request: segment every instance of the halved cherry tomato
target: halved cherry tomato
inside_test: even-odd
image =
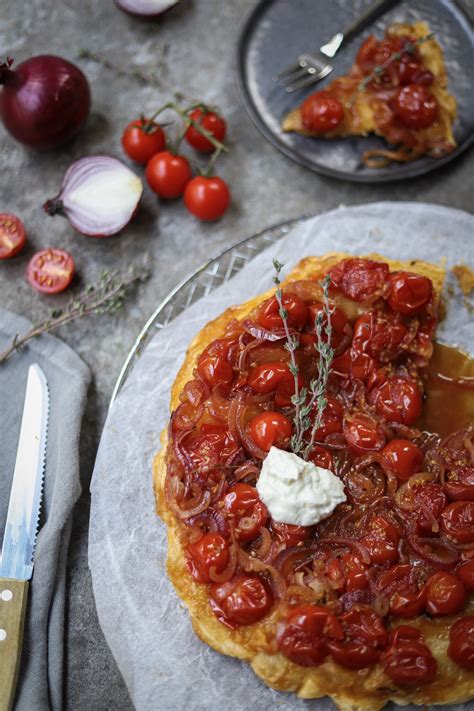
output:
[[[331,306],[330,322],[332,330],[331,345],[334,348],[338,348],[342,342],[346,335],[348,320],[343,310],[336,306]],[[328,321],[324,305],[320,302],[313,302],[307,305],[309,313],[309,323],[314,332],[316,325],[316,319],[319,317],[323,326],[322,331],[323,342],[327,342],[327,337],[326,330]]]
[[[189,117],[203,128],[215,138],[222,142],[226,133],[226,121],[219,115],[212,111],[202,109],[198,107],[189,113]],[[212,143],[194,127],[190,126],[186,132],[185,137],[187,141],[194,149],[204,153],[212,153],[215,149]]]
[[[141,118],[128,124],[123,133],[121,140],[124,151],[131,159],[140,164],[146,164],[153,155],[164,150],[166,142],[165,134],[160,125],[149,119],[145,118]]]
[[[442,571],[433,574],[427,581],[426,590],[426,601],[425,606],[428,613],[433,616],[438,616],[455,614],[461,611],[464,607],[466,600],[466,592],[463,584],[457,576],[447,571]]]
[[[290,327],[300,330],[305,326],[308,316],[308,310],[303,300],[291,293],[284,293],[282,299],[282,304],[287,313],[287,320]],[[258,321],[261,326],[267,329],[272,330],[283,328],[283,321],[279,312],[280,308],[276,297],[271,297],[260,306],[258,316]]]
[[[470,670],[474,670],[474,615],[470,615],[456,621],[450,628],[450,640],[448,648],[448,656],[460,666]]]
[[[468,501],[458,501],[448,505],[443,511],[440,518],[440,526],[449,537],[459,543],[474,543],[474,502]]]
[[[210,576],[211,568],[216,573],[220,573],[225,569],[228,564],[230,559],[229,550],[229,542],[220,533],[208,532],[195,542],[188,545],[187,550],[187,565],[194,579],[200,583],[209,583],[213,581]]]
[[[391,108],[406,127],[413,129],[421,129],[426,128],[434,123],[438,115],[438,103],[436,97],[429,91],[425,85],[417,84],[410,84],[400,89],[399,93],[391,103]]]
[[[416,524],[419,529],[425,530],[431,532],[433,531],[434,523],[440,516],[447,503],[446,496],[441,485],[433,482],[428,482],[421,484],[416,484],[411,488],[411,492],[414,503],[414,509],[417,513]]]
[[[389,609],[391,614],[397,617],[410,618],[418,616],[424,608],[426,597],[426,590],[421,581],[416,581],[411,566],[407,564],[399,564],[390,568],[379,577],[377,583],[377,587],[380,592],[389,602]]]
[[[370,451],[374,451],[382,449],[385,444],[385,435],[381,427],[377,422],[367,415],[362,413],[357,413],[345,416],[343,424],[343,434],[350,448],[357,454],[364,454]]]
[[[345,296],[356,301],[364,301],[370,298],[372,299],[383,294],[387,287],[387,282],[389,274],[389,268],[387,264],[366,259],[354,258],[349,258],[343,260],[330,270],[331,279],[333,286],[339,288]]]
[[[474,501],[474,467],[470,466],[459,466],[451,471],[449,471],[445,479],[444,488],[447,494],[448,498],[452,501],[467,500]]]
[[[260,530],[266,523],[268,519],[268,512],[266,507],[261,500],[256,488],[248,484],[239,482],[229,489],[223,500],[225,510],[233,516],[237,538],[242,541],[249,541],[253,539],[258,535]]]
[[[332,455],[330,451],[320,446],[315,445],[312,449],[309,455],[308,459],[319,467],[333,471],[332,470],[334,465]]]
[[[5,213],[0,213],[0,260],[14,257],[22,250],[26,242],[26,235],[24,226],[21,220],[16,215]]]
[[[223,425],[219,425],[203,424],[199,430],[192,432],[182,440],[182,447],[186,450],[193,467],[199,470],[204,469],[209,469],[215,466],[222,465],[229,465],[233,463],[241,452],[240,446],[230,431]]]
[[[273,599],[271,593],[261,578],[256,575],[240,575],[224,583],[212,585],[209,592],[209,600],[211,608],[219,621],[231,628],[253,624],[267,615],[273,603]]]
[[[303,103],[301,107],[302,121],[305,129],[312,133],[319,134],[332,131],[340,124],[344,117],[344,108],[341,102],[327,91],[319,91],[309,96]]]
[[[422,398],[422,394],[420,389],[416,382],[411,378],[407,377],[392,376],[382,384],[370,392],[370,402],[375,405],[377,412],[383,417],[389,421],[398,422],[407,425],[413,425],[421,414]]]
[[[249,434],[255,444],[265,451],[269,451],[272,445],[285,450],[293,433],[293,425],[285,416],[278,412],[268,411],[257,415],[249,422]]]
[[[278,539],[285,543],[286,547],[292,547],[305,540],[311,536],[314,527],[306,526],[302,526],[272,521],[272,529],[275,533]]]
[[[62,291],[67,288],[73,279],[75,268],[72,256],[63,250],[54,248],[49,248],[36,253],[31,259],[27,267],[27,278],[29,282],[36,290],[46,294],[55,294]]]
[[[364,314],[358,318],[354,326],[354,331],[352,345],[353,349],[367,353],[380,362],[387,362],[391,360],[402,351],[400,345],[408,332],[406,326],[395,318],[376,310]]]
[[[231,341],[224,339],[217,339],[210,344],[203,352],[199,358],[197,368],[198,372],[202,379],[212,387],[218,384],[231,384],[234,378],[234,371],[232,366],[228,359],[228,354]]]
[[[157,153],[148,161],[145,173],[148,183],[153,191],[163,198],[171,199],[181,196],[192,177],[191,167],[188,160],[183,156],[174,154],[169,151],[162,151]]]
[[[326,645],[331,655],[335,662],[350,669],[362,669],[378,662],[381,652],[374,647],[361,642],[329,640]]]
[[[322,663],[328,654],[327,643],[328,638],[342,639],[343,635],[342,629],[335,615],[323,606],[304,604],[290,609],[286,621],[277,632],[277,641],[280,651],[289,659],[298,665],[307,667],[316,666]]]
[[[400,439],[396,439],[389,442],[382,450],[382,454],[387,463],[388,467],[395,472],[398,478],[403,481],[408,479],[415,473],[420,472],[424,459],[424,454],[422,450],[410,440]]]
[[[416,630],[412,633],[413,628],[402,626],[393,631],[391,642],[388,647],[383,653],[380,660],[386,674],[397,684],[403,686],[415,686],[433,681],[437,671],[437,663],[430,650],[424,642],[421,634]]]
[[[431,298],[433,291],[433,285],[429,278],[403,271],[399,271],[391,274],[389,278],[390,290],[387,298],[387,302],[394,311],[407,315],[412,315],[417,313],[424,308]]]
[[[474,592],[474,560],[470,560],[459,565],[456,570],[456,574],[463,584],[466,589],[471,592]]]
[[[214,221],[221,217],[227,210],[231,199],[230,192],[228,187],[224,180],[217,176],[206,177],[204,176],[197,176],[189,181],[186,186],[184,192],[184,203],[189,212],[202,221]]]

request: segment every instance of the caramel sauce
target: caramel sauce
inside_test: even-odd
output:
[[[439,434],[443,437],[464,427],[474,420],[474,359],[462,351],[439,343],[434,343],[434,351],[427,372],[427,377],[425,387],[426,399],[424,403],[420,424],[421,429]]]

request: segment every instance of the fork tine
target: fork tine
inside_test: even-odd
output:
[[[310,85],[319,81],[325,77],[331,72],[333,68],[327,64],[323,69],[319,71],[315,70],[312,72],[308,72],[309,76],[293,84],[286,85],[285,90],[289,93],[302,89]]]
[[[305,77],[310,73],[314,73],[313,67],[300,67],[289,75],[279,80],[280,85],[283,87],[290,85],[294,82]]]
[[[296,63],[289,65],[280,72],[280,73],[272,78],[276,81],[280,81],[286,77],[300,70],[301,68],[306,69],[308,65],[307,59],[303,56],[301,56]]]

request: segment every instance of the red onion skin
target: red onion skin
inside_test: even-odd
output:
[[[88,116],[91,102],[89,86],[86,78],[80,69],[71,63],[59,57],[51,55],[40,55],[31,58],[22,63],[14,70],[4,65],[0,70],[0,82],[3,86],[0,96],[0,112],[5,128],[18,141],[36,149],[51,149],[67,143],[81,130]]]

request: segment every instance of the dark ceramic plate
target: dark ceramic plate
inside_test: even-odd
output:
[[[328,78],[304,90],[289,94],[274,81],[273,77],[300,54],[318,47],[357,18],[372,0],[260,0],[245,22],[238,43],[238,73],[242,98],[251,118],[263,135],[287,156],[313,170],[333,177],[359,182],[383,182],[417,176],[435,169],[454,159],[471,144],[474,132],[474,82],[471,69],[474,65],[473,32],[472,24],[462,7],[454,0],[407,0],[400,2],[343,47],[331,62],[335,68]],[[392,164],[382,169],[370,169],[361,164],[362,153],[365,149],[386,146],[384,140],[373,136],[362,138],[356,137],[330,141],[322,139],[306,138],[293,133],[283,133],[279,126],[284,115],[307,96],[350,68],[358,48],[365,37],[371,33],[381,37],[386,26],[394,22],[410,22],[426,19],[443,48],[449,79],[449,89],[458,102],[458,115],[454,129],[458,147],[454,152],[439,160],[425,156],[409,164]]]

